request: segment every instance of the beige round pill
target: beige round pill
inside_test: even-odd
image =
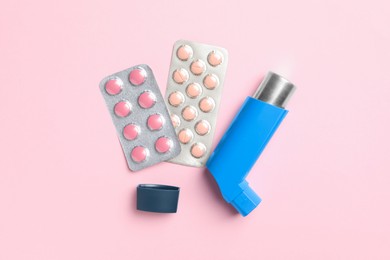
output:
[[[203,80],[203,83],[206,88],[211,90],[216,88],[218,86],[219,82],[219,80],[217,76],[213,74],[209,74],[205,76]]]
[[[187,86],[186,91],[186,93],[188,97],[193,98],[197,98],[202,92],[202,87],[197,83],[191,83]]]
[[[182,84],[189,80],[189,75],[188,71],[182,68],[181,68],[174,71],[172,77],[175,82],[179,84]]]
[[[179,106],[180,105],[184,102],[185,98],[183,94],[181,92],[177,91],[176,91],[174,92],[173,92],[169,95],[168,100],[169,104],[175,107]]]
[[[195,75],[201,75],[206,69],[206,64],[201,60],[196,60],[191,63],[190,68],[191,72]]]
[[[193,52],[192,48],[188,45],[183,45],[179,47],[176,53],[177,57],[181,60],[185,61],[189,59],[193,56]]]
[[[220,65],[223,61],[223,55],[218,51],[213,51],[211,52],[210,52],[207,59],[209,64],[214,67]]]
[[[182,111],[182,117],[187,121],[191,121],[195,119],[197,117],[198,113],[197,109],[195,107],[191,106],[186,106]]]
[[[200,158],[204,156],[205,155],[207,150],[205,145],[201,143],[196,143],[194,144],[193,144],[190,151],[192,156],[196,158]]]
[[[202,120],[198,122],[197,122],[195,126],[195,130],[197,134],[202,136],[208,134],[210,131],[211,127],[208,121],[206,120]]]
[[[175,115],[176,114],[171,114],[170,118],[171,118],[172,123],[174,127],[175,128],[179,127],[181,122],[179,116]]]
[[[215,102],[213,98],[209,97],[205,97],[201,99],[199,103],[200,110],[206,113],[211,112],[215,107]]]
[[[192,142],[193,137],[193,133],[190,129],[184,128],[179,131],[178,138],[181,143],[186,144],[190,142],[191,140]]]

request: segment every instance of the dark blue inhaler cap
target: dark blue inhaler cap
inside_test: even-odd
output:
[[[178,187],[165,185],[155,184],[140,184],[137,188],[137,209],[143,211],[162,213],[176,213],[177,211],[178,200],[180,188]]]

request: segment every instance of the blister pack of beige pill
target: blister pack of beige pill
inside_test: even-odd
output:
[[[216,123],[228,60],[228,54],[226,49],[220,47],[183,40],[179,40],[174,44],[169,72],[166,95],[165,98],[172,122],[175,128],[181,147],[181,153],[176,157],[170,160],[170,162],[191,166],[199,167],[203,167],[206,163],[211,153],[211,149]]]

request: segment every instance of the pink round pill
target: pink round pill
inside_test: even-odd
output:
[[[210,112],[215,108],[215,104],[214,99],[213,99],[210,97],[205,97],[201,99],[199,103],[200,110],[206,113]]]
[[[197,98],[202,92],[202,87],[197,83],[191,83],[187,86],[186,91],[186,93],[188,97],[193,98]]]
[[[187,121],[191,121],[195,119],[198,115],[198,112],[196,108],[192,106],[186,106],[182,111],[182,117]]]
[[[182,68],[174,71],[172,77],[175,82],[179,84],[183,84],[184,83],[189,79],[189,75],[188,71]]]
[[[208,59],[208,63],[212,66],[217,66],[221,64],[223,60],[223,56],[220,52],[216,51],[211,51],[213,52],[210,52],[207,59]]]
[[[164,117],[162,115],[158,114],[154,114],[150,116],[149,117],[147,120],[147,125],[149,129],[153,131],[160,130],[163,126],[165,122]]]
[[[219,83],[219,80],[217,76],[213,74],[209,74],[207,75],[206,75],[203,81],[203,83],[206,88],[211,90],[217,87]]]
[[[207,150],[205,145],[201,143],[197,143],[193,144],[190,151],[192,156],[196,158],[200,158],[204,156],[206,152],[206,150]]]
[[[142,68],[135,68],[137,69],[132,70],[129,75],[129,80],[131,84],[136,86],[140,85],[144,83],[147,77],[147,72]]]
[[[180,123],[180,118],[176,115],[175,114],[171,114],[171,120],[174,127],[175,128],[179,127],[181,122]]]
[[[105,91],[110,95],[115,95],[119,94],[122,90],[123,86],[123,82],[122,80],[118,78],[114,78],[107,81],[105,85]]]
[[[170,94],[168,98],[169,104],[175,107],[179,106],[180,105],[184,102],[185,98],[183,94],[181,92],[177,91],[175,91]]]
[[[170,151],[173,146],[173,142],[170,138],[164,137],[159,137],[155,143],[155,149],[160,153],[165,153],[169,151]]]
[[[188,45],[183,45],[179,47],[176,53],[177,56],[180,60],[185,61],[192,57],[193,53],[193,52],[192,48]]]
[[[196,60],[191,63],[190,68],[191,72],[195,75],[201,75],[206,69],[206,64],[201,60]]]
[[[124,100],[117,103],[114,108],[114,113],[119,117],[124,117],[128,116],[131,112],[131,105],[129,101]]]
[[[181,129],[178,134],[178,138],[181,143],[186,144],[190,142],[193,138],[193,133],[190,129],[184,128],[185,129]]]
[[[156,102],[156,98],[155,94],[149,91],[144,91],[138,98],[138,103],[141,107],[146,109],[149,108],[153,107]]]
[[[137,125],[133,124],[129,124],[125,126],[123,130],[123,136],[128,140],[133,140],[137,138],[141,131],[140,127]]]
[[[140,163],[146,160],[149,156],[149,154],[150,154],[148,149],[142,146],[136,146],[131,152],[131,158],[134,162],[139,163]]]
[[[196,133],[202,136],[208,134],[210,131],[211,127],[208,121],[204,120],[200,120],[202,121],[197,122],[195,126],[195,129]]]

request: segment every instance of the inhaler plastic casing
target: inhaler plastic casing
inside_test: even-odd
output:
[[[269,72],[253,97],[247,97],[243,105],[219,143],[208,161],[206,166],[213,176],[218,184],[224,198],[227,202],[232,204],[241,215],[245,216],[249,214],[261,201],[260,197],[249,187],[248,182],[244,180],[278,127],[288,112],[284,107],[290,97],[295,90],[295,86],[285,79],[275,73]]]

